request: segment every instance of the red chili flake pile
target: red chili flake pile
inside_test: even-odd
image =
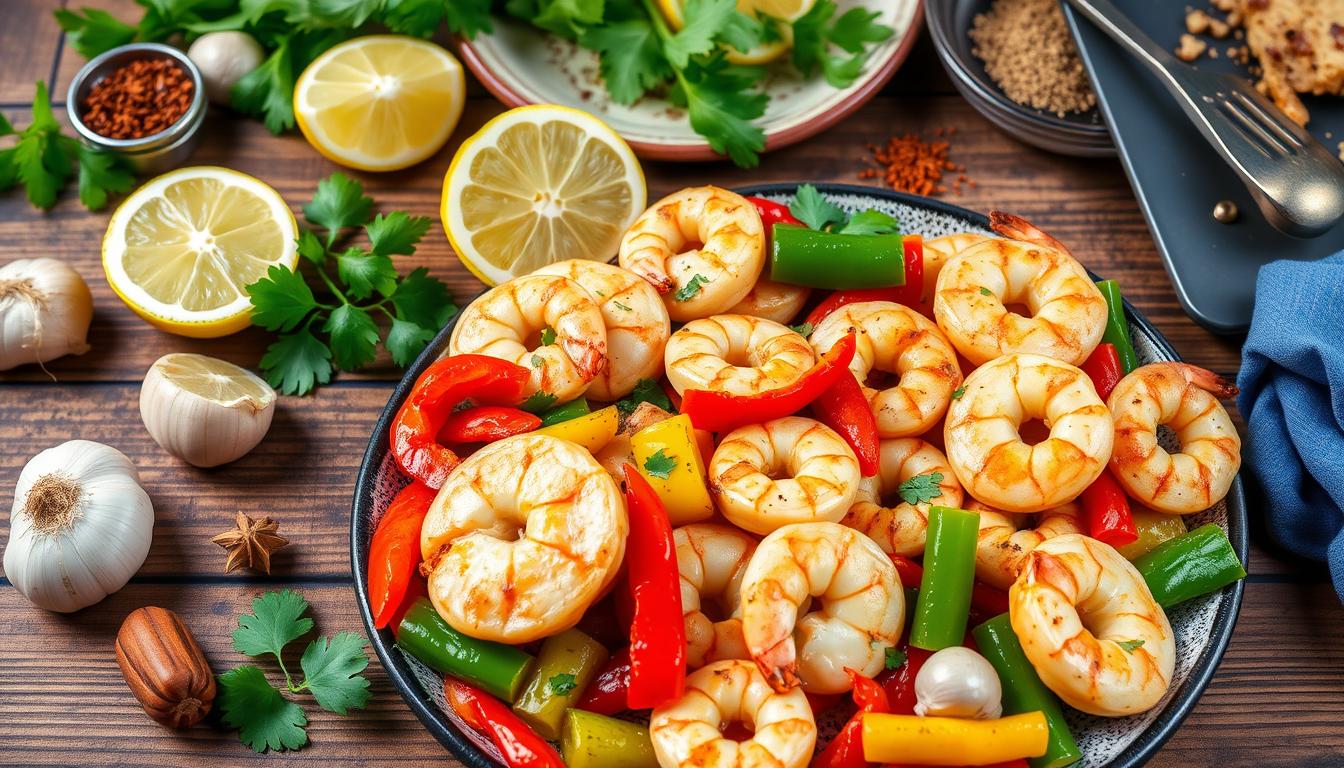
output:
[[[883,146],[868,144],[867,148],[873,155],[872,162],[876,167],[864,169],[857,174],[859,179],[879,179],[894,190],[921,195],[937,195],[947,192],[947,185],[943,183],[945,173],[958,174],[950,184],[953,194],[959,194],[964,183],[974,188],[975,182],[966,178],[964,165],[958,165],[950,161],[950,139],[955,133],[956,127],[936,129],[934,141],[924,141],[916,134],[894,136]]]
[[[181,67],[169,59],[142,59],[130,62],[108,74],[92,87],[85,102],[81,120],[94,132],[111,139],[134,139],[149,136],[168,128],[184,115],[193,100],[194,82]]]

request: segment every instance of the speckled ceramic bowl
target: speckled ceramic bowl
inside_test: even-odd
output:
[[[452,327],[449,323],[409,369],[393,393],[375,427],[361,467],[354,498],[351,531],[351,561],[356,597],[372,644],[394,685],[425,727],[461,761],[472,768],[492,768],[501,764],[494,747],[458,719],[444,701],[441,676],[396,648],[390,631],[373,629],[367,593],[367,561],[371,535],[392,497],[407,483],[388,452],[390,423],[419,375],[445,350]],[[1207,686],[1231,638],[1244,587],[1240,581],[1216,593],[1180,605],[1167,612],[1175,633],[1178,656],[1173,683],[1163,701],[1149,712],[1124,718],[1098,718],[1067,709],[1071,729],[1085,753],[1081,768],[1132,768],[1144,764],[1175,731]],[[903,230],[931,237],[964,231],[988,232],[985,216],[939,201],[868,187],[819,183],[818,189],[849,211],[875,207],[899,217]],[[1242,485],[1238,477],[1225,501],[1187,521],[1192,528],[1212,521],[1225,528],[1243,563],[1247,560],[1247,521]],[[1144,362],[1179,359],[1159,331],[1130,305],[1125,306],[1136,351]],[[737,190],[783,201],[793,194],[795,184],[773,184]],[[822,736],[831,737],[842,723],[835,716],[818,720]]]

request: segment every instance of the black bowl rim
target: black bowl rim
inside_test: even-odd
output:
[[[471,768],[498,768],[496,764],[447,722],[423,692],[406,659],[395,648],[390,630],[375,630],[367,593],[367,549],[376,475],[388,451],[390,424],[416,380],[435,358],[455,325],[456,317],[439,332],[396,385],[376,424],[358,474],[353,502],[350,533],[352,584],[365,630],[391,682],[426,729],[458,759]],[[1136,768],[1146,763],[1173,734],[1198,701],[1214,675],[1230,641],[1242,601],[1245,581],[1241,580],[1224,588],[1223,598],[1216,613],[1209,643],[1196,661],[1196,666],[1154,721],[1106,768]],[[946,202],[876,187],[818,182],[814,186],[821,192],[876,197],[957,217],[988,230],[990,222],[986,216]],[[1248,563],[1248,525],[1242,481],[1238,475],[1227,497],[1228,533],[1232,544],[1244,566]],[[1129,321],[1140,327],[1170,359],[1181,359],[1169,342],[1127,299],[1124,304]],[[748,185],[734,190],[745,195],[791,195],[802,182]]]

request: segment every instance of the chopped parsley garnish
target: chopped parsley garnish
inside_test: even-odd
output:
[[[940,496],[942,492],[940,485],[944,478],[941,472],[933,472],[912,477],[900,484],[897,492],[904,502],[911,504],[926,503]]]
[[[697,273],[681,288],[675,292],[674,297],[675,301],[689,301],[701,292],[702,286],[713,281]]]
[[[665,480],[670,478],[670,474],[677,467],[677,456],[665,454],[665,449],[660,449],[648,457],[644,463],[644,469],[650,476]]]

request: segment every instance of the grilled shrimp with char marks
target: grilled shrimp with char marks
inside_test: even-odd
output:
[[[788,327],[772,321],[746,315],[724,314],[691,321],[671,335],[665,350],[665,371],[669,381],[679,394],[691,389],[720,391],[738,395],[752,395],[791,384],[817,362],[812,347],[805,338]]]
[[[744,570],[756,546],[756,539],[733,527],[697,522],[673,530],[678,565],[687,645],[687,666],[693,669],[710,662],[728,659],[749,659],[742,634],[740,603],[740,585]],[[722,618],[715,620],[705,613],[706,602],[714,604]]]
[[[976,554],[976,576],[980,581],[1006,591],[1017,578],[1031,551],[1048,539],[1067,534],[1080,534],[1084,532],[1080,523],[1080,510],[1077,504],[1069,503],[1034,514],[1018,514],[1006,513],[974,500],[964,509],[978,512],[980,518]]]
[[[869,535],[885,552],[911,557],[922,555],[926,543],[929,508],[934,505],[958,508],[963,502],[963,490],[943,453],[929,443],[917,438],[899,438],[880,441],[880,471],[876,476],[862,478],[855,501],[841,523]],[[928,477],[927,482],[938,487],[938,494],[929,499],[911,503],[900,497],[901,484],[921,476]]]
[[[1134,566],[1110,546],[1080,534],[1065,534],[1040,543],[1029,555],[1021,574],[1009,590],[1010,623],[1027,657],[1044,683],[1070,706],[1093,715],[1116,717],[1142,712],[1156,705],[1167,691],[1174,671],[1176,651],[1173,632],[1165,613]]]

